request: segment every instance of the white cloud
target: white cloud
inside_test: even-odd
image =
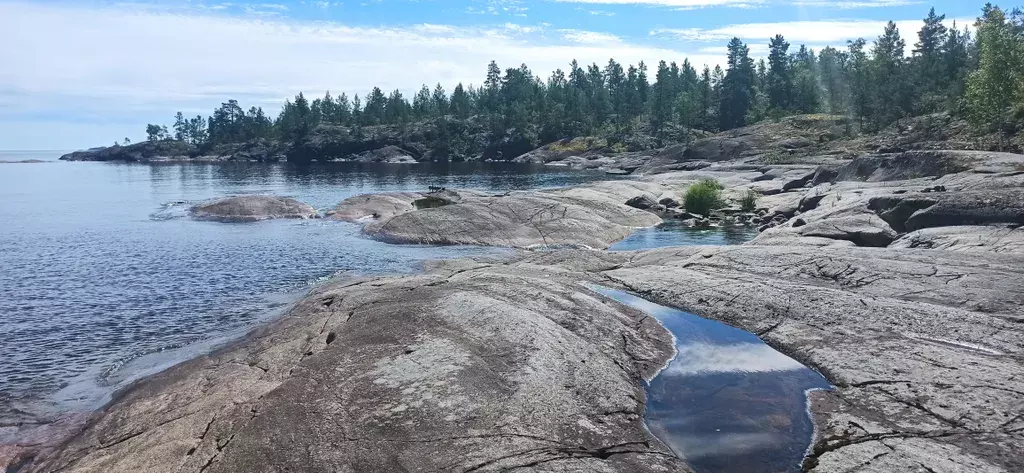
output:
[[[562,39],[573,43],[594,45],[603,44],[611,44],[622,43],[621,38],[615,35],[606,33],[567,29],[560,30]]]
[[[681,40],[698,41],[726,41],[735,36],[745,40],[765,43],[777,34],[781,34],[792,44],[810,43],[825,44],[835,44],[862,37],[869,40],[881,35],[888,21],[866,20],[826,20],[824,21],[803,21],[738,24],[715,28],[656,29],[651,31],[651,35],[662,35],[674,37]],[[914,43],[918,31],[923,24],[922,20],[895,21],[902,35],[909,43]],[[969,19],[956,19],[957,25],[969,24]],[[946,24],[951,26],[954,19],[947,19]]]
[[[529,27],[469,27],[429,24],[405,27],[358,27],[326,22],[300,22],[278,17],[232,17],[220,13],[112,6],[100,7],[46,3],[0,3],[0,43],[10,46],[0,49],[0,120],[6,132],[0,135],[0,148],[32,147],[15,131],[17,124],[49,119],[100,124],[122,131],[87,142],[41,143],[37,147],[91,146],[126,136],[136,139],[146,121],[168,122],[175,111],[206,114],[221,102],[234,97],[244,105],[261,105],[272,115],[285,98],[298,92],[365,94],[374,86],[412,93],[423,83],[441,83],[450,91],[456,83],[481,83],[488,62],[495,59],[502,68],[526,63],[542,78],[556,68],[564,69],[573,58],[584,64],[605,64],[611,57],[622,63],[680,61],[688,54],[670,49],[632,43],[596,32],[573,32],[567,40],[548,36]],[[718,54],[689,54],[694,65],[723,61]],[[59,128],[51,136],[61,140]]]
[[[661,374],[671,376],[691,376],[709,373],[742,372],[746,373],[797,370],[805,368],[800,363],[762,343],[744,343],[728,345],[718,345],[703,343],[693,343],[677,347],[678,353],[671,363]]]
[[[505,23],[504,28],[510,32],[518,34],[527,34],[537,32],[543,29],[542,27],[536,26],[529,26],[521,25],[509,22],[510,23]]]
[[[921,4],[925,2],[918,0],[797,0],[792,3],[799,6],[811,6],[841,9],[874,8],[902,6]]]
[[[609,5],[646,5],[668,7],[672,7],[685,10],[698,8],[713,7],[729,7],[748,8],[752,6],[766,3],[766,0],[553,0],[558,2]]]
[[[616,14],[615,12],[600,10],[589,10],[587,11],[590,15],[601,16],[615,16]]]
[[[557,2],[602,5],[644,5],[668,7],[678,10],[691,10],[700,8],[719,7],[744,8],[758,8],[776,5],[812,6],[833,9],[850,9],[904,6],[924,3],[924,0],[552,0]]]

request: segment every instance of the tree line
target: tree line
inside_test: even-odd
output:
[[[625,149],[644,149],[686,139],[695,129],[711,132],[733,129],[770,118],[807,113],[843,114],[856,118],[865,130],[878,130],[907,117],[945,111],[967,117],[978,129],[1014,131],[1024,114],[1024,14],[1018,9],[1007,11],[987,3],[976,22],[974,36],[965,25],[945,26],[945,16],[930,10],[911,47],[892,21],[875,40],[850,40],[844,48],[827,47],[817,52],[802,45],[794,48],[781,34],[770,39],[768,57],[755,62],[747,45],[735,37],[728,43],[726,68],[660,61],[651,73],[646,64],[624,65],[611,58],[606,65],[570,63],[566,71],[559,69],[543,80],[524,65],[503,70],[492,60],[480,87],[457,85],[450,94],[440,85],[422,87],[409,101],[398,89],[386,94],[376,86],[365,97],[329,94],[309,101],[303,93],[285,102],[277,118],[267,117],[259,106],[245,110],[231,99],[207,117],[186,118],[179,112],[170,131],[162,125],[147,126],[149,140],[173,138],[197,145],[241,142],[264,138],[299,143],[322,127],[344,127],[353,139],[359,139],[367,126],[429,124],[437,135],[457,142],[471,125],[484,131],[488,143],[520,143],[526,148],[574,136],[601,135]]]

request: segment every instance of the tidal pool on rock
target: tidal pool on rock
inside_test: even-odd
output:
[[[672,246],[695,245],[724,245],[741,244],[754,238],[757,234],[756,228],[739,225],[728,225],[719,227],[705,228],[688,227],[678,220],[665,220],[662,224],[652,227],[639,229],[624,239],[610,246],[609,251],[627,251],[648,249]]]
[[[659,305],[623,291],[588,284],[591,290],[655,317],[675,336],[677,354],[647,386],[646,422],[650,430],[700,473],[768,473],[801,471],[800,464],[813,438],[814,428],[807,410],[807,391],[817,389],[831,389],[829,383],[818,373],[768,346],[751,333],[679,310]]]

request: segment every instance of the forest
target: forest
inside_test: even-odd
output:
[[[1017,134],[1024,123],[1024,14],[1018,9],[1008,11],[987,3],[971,31],[968,25],[949,24],[932,9],[912,39],[890,22],[875,39],[849,41],[845,48],[827,47],[818,51],[791,44],[780,34],[769,40],[769,56],[755,61],[747,45],[735,37],[728,43],[726,68],[662,61],[655,65],[624,65],[611,58],[605,65],[569,63],[567,71],[557,69],[544,80],[524,65],[503,70],[492,60],[481,86],[457,84],[450,94],[440,85],[424,86],[408,100],[398,89],[387,93],[376,87],[362,97],[330,94],[310,100],[302,93],[285,102],[276,118],[270,118],[258,106],[244,110],[235,99],[224,103],[208,117],[186,117],[179,111],[172,126],[147,125],[148,140],[182,140],[198,147],[271,139],[297,147],[319,133],[330,132],[355,142],[382,125],[401,130],[426,129],[437,155],[457,158],[480,152],[501,160],[556,140],[580,136],[601,136],[617,151],[642,150],[690,140],[701,133],[723,131],[793,114],[821,113],[847,115],[869,133],[910,117],[945,111],[966,119],[981,132]]]

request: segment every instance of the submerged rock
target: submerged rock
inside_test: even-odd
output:
[[[214,201],[193,206],[190,210],[192,217],[198,220],[208,220],[226,222],[252,222],[270,219],[308,219],[317,217],[317,211],[309,205],[293,199],[266,195],[245,195],[219,199]]]

